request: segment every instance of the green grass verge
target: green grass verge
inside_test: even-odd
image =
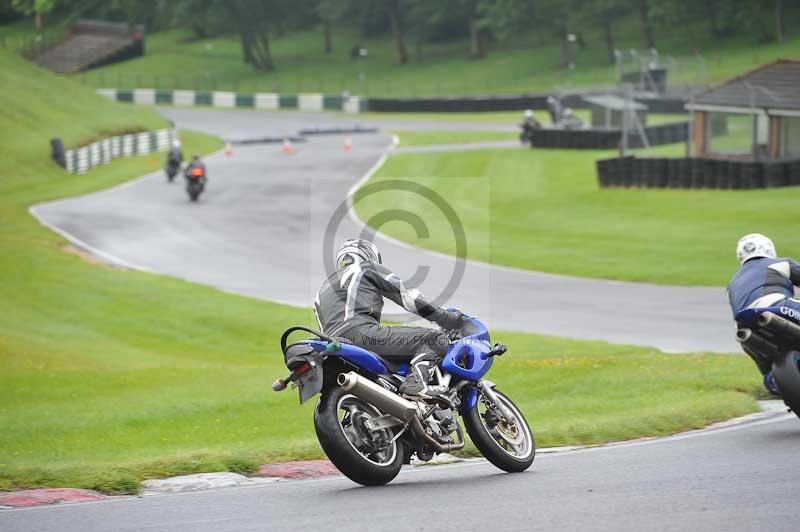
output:
[[[455,144],[518,139],[518,132],[493,131],[489,130],[414,130],[398,129],[391,132],[399,136],[399,146],[406,146],[448,144]],[[390,115],[392,119],[449,122],[474,123],[520,124],[522,118],[520,112],[487,112],[485,113],[400,113],[396,114],[378,113],[368,113],[363,116],[371,118],[385,118]],[[647,119],[647,124],[651,125],[687,121],[689,116],[672,114],[650,114]],[[576,110],[575,114],[581,118],[586,124],[590,123],[590,112],[586,110]],[[738,137],[742,136],[739,132],[742,128],[735,119],[731,119],[732,131],[737,131]],[[544,112],[538,112],[538,120],[548,123],[548,119]],[[729,139],[732,135],[722,137],[715,137],[716,141],[723,142]],[[737,147],[741,145],[740,138],[736,138],[735,142]]]
[[[274,38],[271,43],[277,69],[270,73],[259,72],[242,63],[239,40],[233,37],[192,42],[186,32],[176,31],[148,35],[145,57],[93,70],[81,76],[91,85],[124,88],[143,87],[282,92],[339,92],[345,89],[357,94],[386,97],[435,96],[484,93],[548,91],[556,86],[564,88],[615,84],[615,69],[609,64],[600,28],[587,27],[582,33],[588,46],[578,51],[574,71],[560,68],[560,43],[554,39],[545,44],[536,41],[536,35],[521,35],[512,43],[490,44],[487,57],[477,62],[467,57],[468,43],[464,41],[433,43],[424,46],[424,61],[418,62],[412,57],[409,65],[395,66],[391,39],[387,37],[363,38],[354,32],[338,31],[334,37],[335,53],[323,54],[321,32],[305,31]],[[671,73],[671,83],[703,83],[699,73],[704,69],[706,82],[724,80],[778,58],[799,56],[800,39],[790,35],[784,44],[756,44],[750,36],[713,41],[707,39],[706,21],[698,21],[695,28],[685,24],[677,31],[665,29],[657,33],[657,45],[662,57],[673,56],[678,69]],[[616,23],[618,50],[642,49],[641,33],[635,17]],[[370,53],[363,61],[351,61],[347,53],[356,41],[366,47]],[[703,54],[706,63],[702,69],[694,51]]]
[[[66,81],[0,55],[0,75],[19,81],[41,78],[26,91],[1,93],[0,120],[4,150],[0,160],[0,302],[0,486],[0,490],[48,486],[74,486],[114,493],[136,492],[140,479],[223,469],[248,473],[265,461],[322,457],[311,426],[312,404],[299,408],[293,393],[275,394],[268,387],[274,376],[285,373],[277,347],[279,335],[289,325],[312,322],[311,311],[241,297],[170,278],[90,264],[76,253],[65,253],[65,241],[36,223],[27,210],[30,204],[103,188],[160,167],[160,157],[124,158],[80,176],[69,175],[47,159],[47,136],[58,131],[70,145],[107,128],[159,126],[161,118],[146,109],[112,105]],[[664,434],[754,411],[758,382],[747,358],[715,355],[672,356],[649,349],[517,334],[497,335],[509,343],[511,353],[498,361],[492,377],[520,404],[535,428],[540,445],[595,443],[629,437]],[[207,152],[221,146],[215,138],[183,132],[186,151]]]
[[[443,144],[457,144],[472,143],[490,141],[512,141],[518,138],[518,134],[514,132],[494,131],[462,131],[458,130],[450,131],[442,130],[420,131],[396,130],[391,132],[398,136],[400,146],[436,145]]]
[[[519,148],[447,153],[393,154],[371,181],[404,178],[423,184],[442,195],[458,214],[467,236],[469,258],[526,269],[588,277],[682,285],[725,285],[737,267],[734,250],[738,237],[751,232],[762,232],[773,237],[782,255],[800,255],[800,237],[786,217],[800,201],[800,187],[764,190],[730,191],[631,189],[598,189],[594,160],[615,155],[607,151],[527,149]],[[387,223],[380,228],[389,235],[420,246],[448,253],[455,253],[454,237],[449,224],[439,212],[416,195],[403,192],[372,194],[356,205],[360,216],[366,220],[385,209],[407,209],[427,220],[431,235],[419,239],[413,227],[400,222]],[[682,155],[683,144],[656,148],[653,154]]]
[[[484,123],[518,125],[523,121],[522,111],[500,111],[496,112],[438,112],[394,113],[368,112],[358,115],[365,118],[389,118],[393,120],[426,121],[467,123]],[[650,113],[647,118],[647,124],[652,125],[684,121],[688,121],[688,114],[668,114]],[[586,123],[590,123],[590,112],[585,109],[578,109],[573,112]],[[533,112],[538,120],[544,124],[550,124],[549,117],[545,111],[539,110]]]

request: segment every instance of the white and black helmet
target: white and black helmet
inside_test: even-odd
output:
[[[363,262],[368,261],[382,264],[382,258],[378,249],[371,241],[363,239],[348,239],[337,249],[335,260],[337,268],[349,265],[355,262]]]
[[[754,258],[776,258],[777,254],[773,242],[767,237],[758,233],[754,233],[745,236],[740,239],[737,246],[737,257],[741,265],[747,261]]]

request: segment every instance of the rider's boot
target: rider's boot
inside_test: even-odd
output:
[[[781,395],[776,382],[771,371],[764,375],[764,385],[767,390],[771,395],[775,396],[779,396]]]
[[[398,390],[401,395],[411,396],[415,396],[423,398],[432,398],[445,392],[445,387],[429,385],[431,377],[440,357],[431,353],[423,353],[412,359],[409,373],[405,380],[400,386]]]

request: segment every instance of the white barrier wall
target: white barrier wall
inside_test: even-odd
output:
[[[212,92],[212,105],[215,107],[223,107],[230,108],[235,107],[236,103],[236,97],[235,93],[231,92]]]
[[[135,89],[133,92],[133,101],[138,104],[153,105],[156,103],[155,93],[155,89]]]
[[[323,111],[323,95],[314,93],[302,93],[298,95],[298,109],[302,111]]]
[[[259,109],[272,110],[279,110],[279,95],[275,93],[256,93],[254,96],[254,104],[255,108]]]
[[[162,129],[164,130],[151,131],[112,137],[95,142],[86,146],[65,151],[66,171],[75,174],[84,173],[93,167],[110,162],[117,157],[148,154],[169,149],[178,137],[175,129]]]
[[[173,104],[177,106],[193,106],[195,103],[195,91],[189,90],[174,90],[173,93]]]

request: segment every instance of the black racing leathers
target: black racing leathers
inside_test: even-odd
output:
[[[359,262],[340,269],[323,282],[315,300],[315,312],[322,331],[327,335],[345,338],[354,344],[374,352],[386,358],[398,361],[406,361],[423,352],[441,355],[445,353],[449,342],[446,334],[442,331],[419,327],[386,327],[379,324],[386,297],[410,312],[448,328],[456,328],[461,318],[459,313],[450,312],[429,302],[417,289],[409,289],[398,276],[382,265],[374,262]]]

